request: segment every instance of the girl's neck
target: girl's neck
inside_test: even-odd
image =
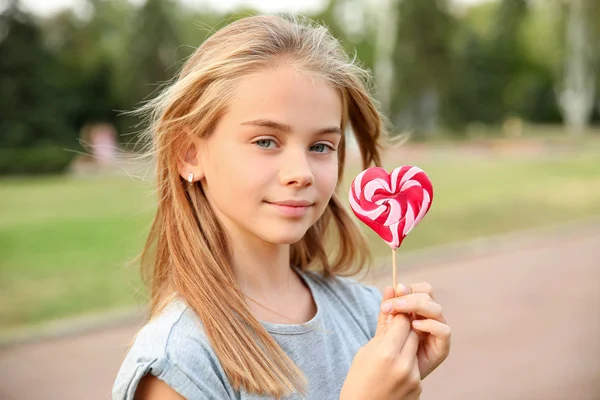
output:
[[[236,235],[230,233],[232,252],[232,266],[235,277],[253,315],[261,321],[286,324],[295,323],[303,323],[313,318],[316,312],[316,306],[310,290],[301,278],[290,266],[290,245],[276,245],[265,241],[253,235],[245,235],[240,232]]]
[[[277,245],[266,242],[258,238],[244,239],[246,240],[232,240],[232,266],[234,274],[243,293],[250,296],[259,295],[266,293],[283,293],[288,289],[290,285],[296,283],[293,279],[299,279],[290,267],[290,245]]]

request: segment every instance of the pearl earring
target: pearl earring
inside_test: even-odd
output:
[[[193,174],[191,171],[188,176],[188,181],[191,185],[193,181]]]

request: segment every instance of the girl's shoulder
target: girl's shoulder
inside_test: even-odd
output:
[[[133,399],[139,382],[144,375],[151,374],[166,382],[169,386],[186,398],[229,398],[230,390],[222,378],[224,374],[210,345],[201,322],[194,312],[180,299],[175,299],[157,316],[146,323],[137,334],[119,370],[112,389],[112,400]]]

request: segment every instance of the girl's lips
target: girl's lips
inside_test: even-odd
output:
[[[305,207],[310,206],[314,203],[304,200],[286,200],[284,201],[268,202],[275,205],[283,206],[298,207]]]
[[[307,201],[301,200],[286,200],[288,201],[274,202],[266,202],[273,206],[281,213],[286,216],[295,217],[300,217],[305,215],[313,204],[313,203]]]

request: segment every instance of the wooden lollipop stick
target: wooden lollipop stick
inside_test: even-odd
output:
[[[392,254],[393,272],[393,288],[396,293],[398,283],[397,280],[397,270],[396,255],[396,251],[394,250],[392,250]]]
[[[398,284],[397,279],[397,268],[396,255],[396,251],[392,249],[392,253],[393,273],[393,286],[396,296],[398,296],[397,289]],[[411,313],[411,320],[412,320],[416,319],[416,315],[413,313]]]

